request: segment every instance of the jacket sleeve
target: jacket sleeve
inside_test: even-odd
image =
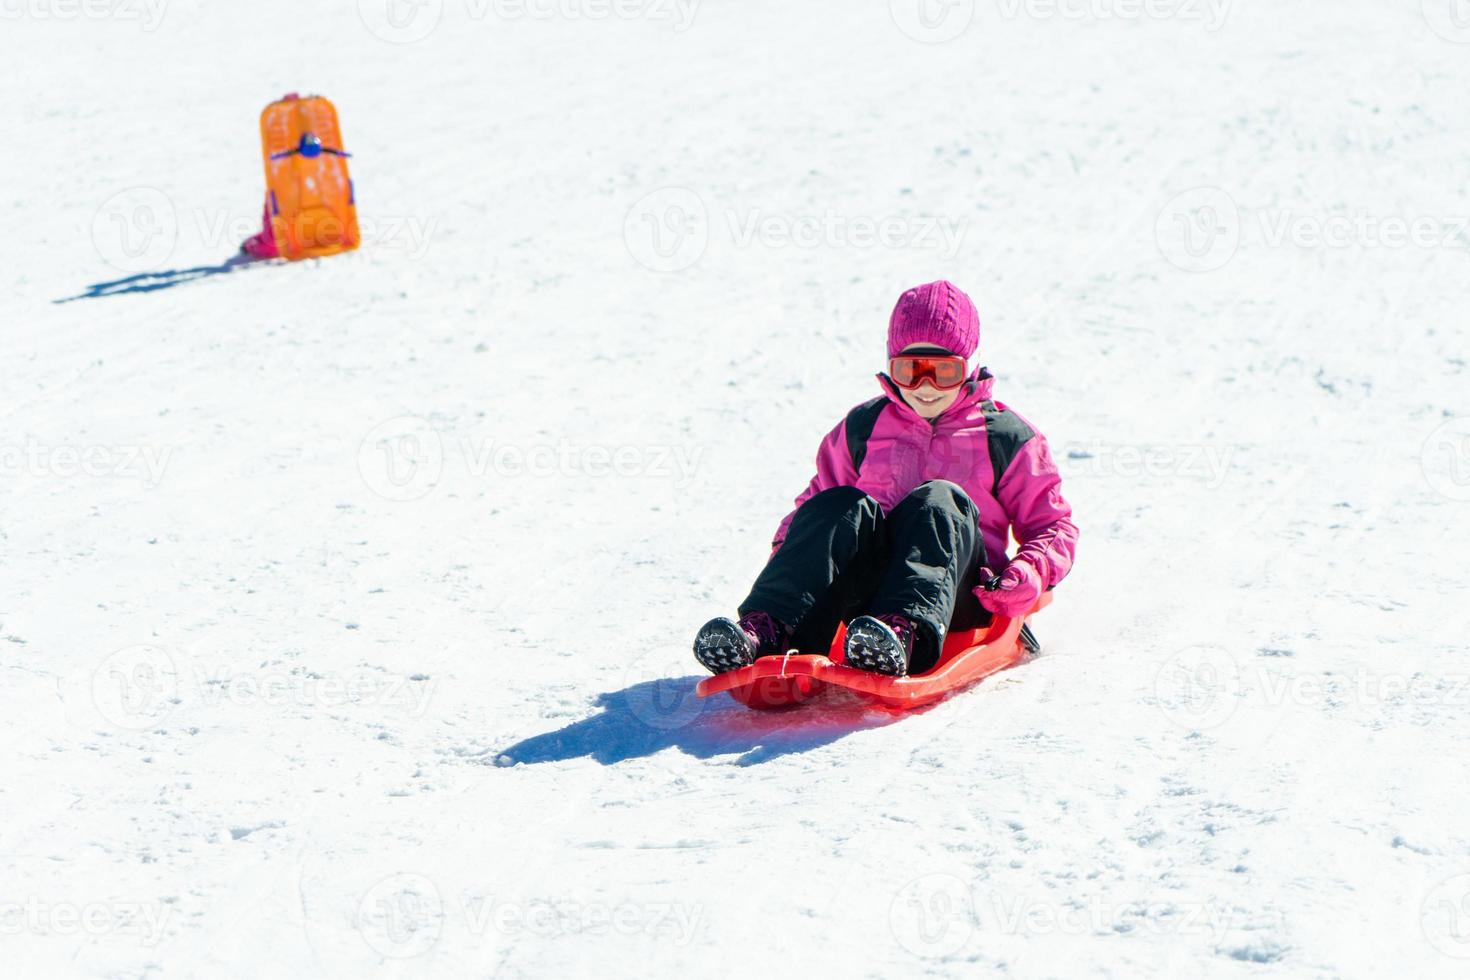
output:
[[[1045,588],[1052,588],[1063,580],[1073,565],[1079,532],[1073,521],[1071,507],[1061,494],[1061,477],[1044,437],[1039,432],[1028,440],[1002,476],[999,487],[999,501],[1009,517],[1019,549],[1013,561],[1029,563],[1038,573]]]
[[[846,418],[822,440],[817,452],[816,463],[816,473],[804,491],[796,498],[793,509],[781,522],[772,543],[773,553],[781,546],[797,510],[812,497],[825,490],[840,486],[856,486],[858,474],[853,464],[846,437]]]

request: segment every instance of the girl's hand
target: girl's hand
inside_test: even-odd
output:
[[[995,615],[1010,618],[1022,618],[1029,612],[1041,595],[1043,588],[1040,576],[1031,564],[1023,561],[1010,563],[990,590],[984,584],[975,590],[975,594],[981,605]],[[988,569],[982,569],[982,577],[988,583],[993,579]]]

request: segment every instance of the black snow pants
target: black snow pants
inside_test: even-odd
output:
[[[917,675],[935,666],[945,637],[951,629],[974,629],[989,622],[989,615],[972,595],[986,557],[978,526],[978,509],[961,487],[949,481],[931,481],[920,485],[885,516],[876,500],[857,488],[844,486],[822,491],[805,502],[794,515],[783,543],[767,563],[739,612],[763,611],[795,629],[792,646],[804,652],[825,653],[839,624],[861,615],[903,614],[918,626],[909,672]]]

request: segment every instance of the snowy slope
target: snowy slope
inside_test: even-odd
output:
[[[758,0],[287,2],[17,0],[1,5],[0,188],[0,738],[0,963],[21,977],[785,975],[1459,977],[1470,971],[1470,698],[1464,556],[1470,549],[1470,244],[1465,103],[1470,26],[1450,0],[1123,0],[795,3]],[[1000,397],[1039,423],[1059,451],[1082,534],[1078,568],[1038,624],[1047,655],[926,712],[897,718],[848,705],[770,716],[693,698],[692,630],[741,599],[828,426],[874,390],[888,308],[902,287],[943,276],[974,292]],[[224,265],[260,212],[257,111],[287,89],[328,93],[340,107],[368,242],[358,254],[300,265]]]

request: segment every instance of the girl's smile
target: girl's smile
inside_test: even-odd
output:
[[[926,380],[915,389],[899,389],[905,401],[920,417],[931,420],[939,416],[956,402],[963,391],[963,387],[946,390],[940,389]],[[934,351],[933,344],[912,344],[903,349],[903,353]]]

